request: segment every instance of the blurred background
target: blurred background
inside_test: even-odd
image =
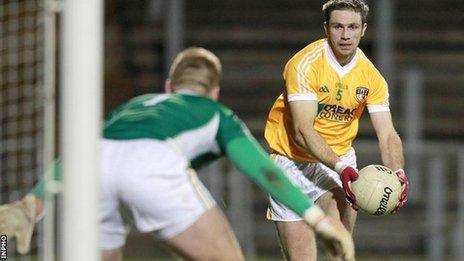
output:
[[[407,163],[405,172],[410,176],[411,186],[410,201],[396,216],[374,217],[360,213],[355,236],[359,256],[367,260],[464,260],[464,53],[464,7],[461,0],[371,0],[367,32],[360,46],[389,82],[391,108],[395,125],[404,143]],[[224,75],[220,100],[235,111],[247,124],[256,138],[262,141],[264,126],[268,111],[283,88],[282,71],[287,59],[310,42],[324,37],[321,7],[324,1],[293,0],[289,1],[201,0],[105,0],[104,110],[107,114],[119,104],[139,94],[163,91],[164,80],[173,57],[182,48],[193,45],[205,47],[217,54],[223,63]],[[42,174],[44,127],[44,0],[0,0],[0,71],[1,197],[2,204],[23,196]],[[200,175],[228,216],[248,258],[280,259],[280,251],[273,224],[265,220],[266,196],[230,166],[226,160],[221,160],[201,171]],[[381,162],[374,132],[366,112],[362,120],[355,147],[358,157],[358,167]],[[175,259],[149,236],[133,231],[130,236],[125,250],[127,258]],[[40,236],[36,236],[34,252],[40,251]],[[59,57],[59,34],[57,53]]]

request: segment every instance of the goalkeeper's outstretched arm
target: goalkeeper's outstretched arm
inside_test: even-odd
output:
[[[34,196],[42,202],[44,201],[45,194],[44,189],[45,185],[45,181],[43,177],[35,186],[31,192]],[[53,171],[53,173],[52,177],[53,181],[61,181],[61,160],[57,159],[54,163],[53,168],[49,171]]]
[[[31,238],[34,228],[35,223],[41,218],[43,214],[44,186],[44,181],[42,178],[36,185],[33,190],[22,199],[9,204],[1,205],[0,208],[0,233],[9,237],[15,237],[17,244],[17,251],[21,254],[25,254],[29,252]],[[60,170],[61,168],[61,163],[57,160],[54,165],[52,170],[53,172],[53,179],[58,182],[61,178]]]
[[[354,246],[351,235],[346,230],[341,223],[334,220],[325,215],[321,209],[313,204],[299,189],[292,184],[284,174],[282,170],[272,163],[264,151],[255,140],[247,137],[239,137],[228,143],[226,150],[229,157],[236,167],[245,174],[259,186],[277,200],[283,203],[302,217],[309,226],[313,228],[318,235],[323,239],[335,256],[343,256],[345,260],[354,260]],[[30,248],[30,242],[35,222],[39,220],[43,212],[43,208],[42,203],[44,199],[44,181],[42,178],[36,185],[32,191],[19,201],[0,206],[0,233],[9,236],[13,236],[17,238],[17,248],[19,253],[26,254]],[[61,181],[61,165],[60,161],[56,161],[53,170],[53,180],[57,181]]]
[[[289,208],[302,217],[305,222],[322,238],[330,251],[336,256],[341,256],[345,260],[354,260],[354,244],[350,234],[341,223],[325,215],[324,212],[304,195],[301,190],[291,183],[280,168],[275,165],[257,142],[253,138],[245,137],[238,137],[228,143],[226,149],[227,154],[232,162],[235,166],[275,199],[284,204]]]

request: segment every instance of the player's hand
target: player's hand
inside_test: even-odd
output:
[[[17,251],[21,254],[27,254],[30,249],[30,243],[35,223],[36,205],[35,201],[35,197],[31,195],[28,195],[21,200],[13,203],[2,205],[0,207],[0,234],[9,237],[16,237],[17,247]]]
[[[344,189],[346,196],[346,197],[351,204],[353,208],[353,209],[357,210],[356,201],[356,197],[352,191],[350,185],[351,182],[357,180],[359,176],[357,172],[354,168],[351,167],[346,165],[340,161],[341,162],[337,163],[335,169],[340,175],[341,180],[343,189]]]
[[[308,210],[304,214],[304,220],[313,228],[315,232],[322,240],[332,256],[336,257],[340,257],[344,260],[355,260],[355,254],[354,243],[351,235],[345,228],[340,221],[337,221],[332,218],[325,215],[321,209],[317,206],[313,206]]]
[[[403,187],[402,193],[401,193],[399,202],[398,202],[397,206],[393,209],[391,213],[394,213],[398,211],[407,201],[408,197],[409,185],[409,181],[403,169],[398,169],[395,173],[398,177]]]

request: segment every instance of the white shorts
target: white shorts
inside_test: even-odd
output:
[[[188,168],[189,164],[186,159],[178,154],[163,142],[149,139],[127,141],[105,140],[101,141],[101,152],[102,166],[100,193],[100,249],[113,249],[123,246],[128,232],[128,228],[123,220],[120,210],[121,205],[127,208],[131,214],[136,227],[141,232],[154,232],[156,237],[163,239],[171,238],[188,228],[206,211],[215,206],[215,201],[197,177],[194,171]]]
[[[294,161],[282,155],[272,154],[272,158],[276,164],[282,168],[293,184],[299,187],[312,201],[316,201],[320,196],[336,187],[342,187],[339,175],[334,171],[321,163],[304,163]],[[270,197],[269,196],[270,202],[267,212],[267,219],[275,221],[295,221],[302,220],[300,216],[279,202]],[[344,163],[352,167],[356,168],[356,157],[354,149],[352,147],[349,152],[340,157]]]

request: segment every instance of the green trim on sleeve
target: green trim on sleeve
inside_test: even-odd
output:
[[[44,191],[44,186],[45,180],[43,176],[42,177],[32,190],[32,194],[36,197],[43,201],[44,201],[45,194]],[[53,165],[52,169],[48,170],[49,171],[53,171],[53,180],[56,181],[61,181],[61,160],[56,160],[54,164]]]
[[[271,195],[275,199],[284,204],[299,215],[302,216],[306,210],[313,206],[313,202],[308,199],[285,175],[282,170],[273,163],[269,158],[267,154],[254,139],[246,137],[242,137],[234,139],[227,144],[226,151],[231,161],[238,170],[242,172],[252,180],[260,187]]]

